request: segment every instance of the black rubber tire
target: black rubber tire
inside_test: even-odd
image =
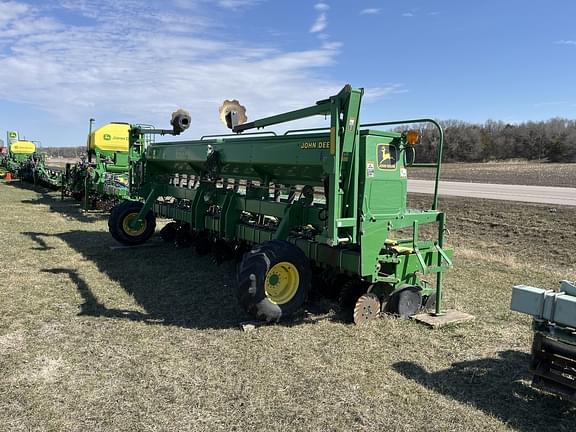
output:
[[[146,242],[154,233],[156,225],[156,219],[154,214],[150,210],[146,216],[146,229],[139,235],[131,235],[124,230],[123,224],[126,217],[132,214],[139,212],[143,206],[143,203],[134,201],[125,201],[113,207],[108,220],[109,231],[114,239],[123,244],[128,245],[138,245]]]
[[[178,224],[177,222],[171,222],[167,224],[160,230],[160,237],[166,242],[173,242],[175,241]]]
[[[332,270],[328,270],[323,273],[327,285],[323,286],[327,289],[322,294],[328,299],[336,301],[339,301],[340,295],[343,287],[350,281],[350,277],[345,274],[341,273],[336,273]]]
[[[232,260],[234,256],[234,248],[233,250],[234,245],[222,239],[217,239],[213,244],[212,251],[214,258],[214,262],[219,265],[226,261]]]
[[[175,247],[180,248],[187,248],[192,247],[194,243],[197,238],[197,232],[191,229],[190,224],[186,223],[177,223],[176,226],[173,240]]]
[[[244,255],[242,260],[238,267],[237,280],[237,292],[240,304],[248,312],[258,319],[270,322],[276,322],[288,318],[300,309],[306,301],[311,285],[311,272],[309,260],[299,248],[285,241],[273,240],[256,246]],[[290,262],[298,271],[299,283],[296,293],[289,301],[283,304],[273,304],[267,296],[265,289],[265,280],[269,270],[279,262]]]
[[[361,296],[367,292],[368,285],[360,279],[349,279],[342,287],[340,291],[339,300],[339,304],[342,310],[351,311],[353,310],[357,301]]]
[[[309,295],[308,301],[312,302],[316,302],[325,297],[325,293],[329,292],[329,287],[327,284],[326,280],[322,275],[321,269],[315,268],[312,270],[311,289]]]
[[[249,245],[245,242],[243,241],[239,241],[241,242],[235,244],[234,249],[234,261],[237,267],[242,260],[244,256],[250,249]]]
[[[200,231],[198,236],[195,240],[195,250],[197,255],[202,256],[208,255],[213,251],[214,241],[209,231]]]

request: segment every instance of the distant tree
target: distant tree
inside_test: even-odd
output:
[[[78,159],[81,154],[85,151],[85,146],[79,146],[77,147],[46,147],[42,149],[48,156],[53,157],[58,157],[71,158]]]
[[[553,162],[576,162],[576,121],[559,118],[554,118],[546,121],[508,124],[501,121],[489,120],[482,124],[474,124],[456,120],[441,121],[445,132],[444,160],[456,162],[477,162],[497,160],[518,159],[546,161]],[[430,162],[436,159],[436,145],[439,139],[438,132],[432,124],[426,124],[397,127],[396,131],[404,131],[410,128],[416,128],[422,136],[420,143],[416,146],[417,162]],[[48,147],[43,150],[52,157],[78,158],[85,152],[85,145],[75,147]]]
[[[445,134],[444,161],[456,161],[477,162],[495,160],[520,159],[556,162],[576,162],[576,121],[559,118],[554,118],[547,121],[507,124],[500,121],[489,120],[482,124],[473,124],[455,120],[441,121]],[[420,127],[422,138],[417,148],[417,161],[422,162],[430,162],[435,160],[435,144],[438,139],[438,133],[433,126],[427,124]],[[401,127],[397,131],[407,130]]]

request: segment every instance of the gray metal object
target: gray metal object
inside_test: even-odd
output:
[[[576,283],[570,281],[564,280],[562,281],[561,282],[560,291],[573,296],[576,296]]]
[[[533,375],[532,385],[543,390],[561,395],[565,398],[576,401],[576,283],[562,280],[559,292],[522,285],[514,286],[512,296],[511,309],[534,317],[533,324],[534,337],[532,347],[532,355],[529,368]]]
[[[511,309],[515,311],[531,315],[537,319],[549,321],[562,325],[576,328],[576,295],[570,295],[575,289],[574,284],[563,280],[562,289],[567,289],[567,291],[556,292],[552,290],[547,290],[524,285],[518,285],[513,287]]]

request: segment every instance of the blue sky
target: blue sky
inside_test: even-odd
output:
[[[171,112],[182,106],[192,113],[192,127],[183,137],[191,139],[204,134],[226,132],[218,120],[218,107],[225,98],[237,98],[247,107],[249,119],[307,106],[334,93],[346,83],[366,88],[363,122],[424,116],[480,122],[491,119],[513,122],[561,117],[576,118],[576,25],[576,2],[567,0],[549,1],[490,0],[479,2],[452,1],[391,1],[167,0],[0,0],[0,131],[14,129],[30,139],[41,140],[44,146],[84,145],[90,116],[95,118],[97,126],[113,120],[166,126]],[[323,124],[321,119],[303,124]]]

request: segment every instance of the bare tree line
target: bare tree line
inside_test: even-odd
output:
[[[482,124],[476,124],[455,120],[441,121],[445,132],[444,161],[453,162],[480,162],[519,159],[531,161],[552,162],[576,162],[576,121],[559,118],[555,118],[545,121],[510,124],[500,121],[490,120]],[[421,131],[423,138],[417,149],[418,161],[427,162],[434,159],[435,144],[438,139],[438,134],[435,128],[426,125]]]
[[[552,162],[576,162],[576,121],[559,118],[555,118],[546,121],[511,124],[500,121],[490,120],[482,124],[476,124],[455,120],[442,121],[445,132],[444,161],[453,162],[479,162],[518,159],[531,161]],[[427,125],[421,128],[422,140],[417,147],[418,161],[424,162],[433,160],[438,135],[435,128]],[[76,147],[47,147],[43,149],[50,157],[78,158],[85,150],[84,146]]]
[[[50,157],[61,158],[59,157],[66,158],[72,158],[79,159],[80,155],[86,153],[86,146],[76,146],[74,147],[43,147],[42,150],[45,153]]]

